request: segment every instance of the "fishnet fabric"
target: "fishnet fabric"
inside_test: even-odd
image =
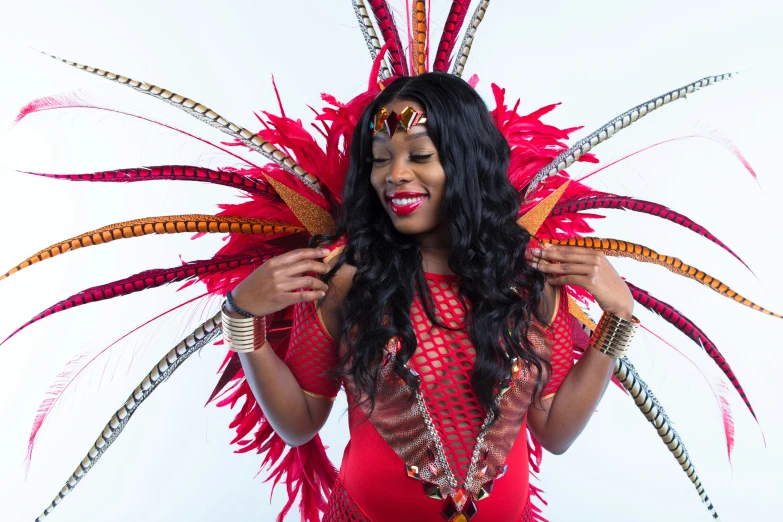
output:
[[[411,319],[416,333],[418,344],[411,366],[420,374],[422,394],[442,442],[446,458],[457,481],[463,482],[467,473],[477,437],[486,414],[474,392],[471,381],[471,375],[475,359],[475,350],[464,327],[466,316],[470,309],[469,304],[460,302],[458,294],[459,285],[456,277],[434,276],[427,274],[427,283],[433,298],[436,317],[444,325],[458,330],[452,331],[433,325],[425,313],[420,297],[415,299],[411,309]]]
[[[555,393],[574,364],[574,344],[571,331],[572,324],[566,303],[568,297],[564,287],[560,289],[559,305],[552,323],[547,330],[552,342],[550,363],[552,368],[551,376],[542,393],[542,397]]]
[[[340,481],[336,480],[334,485],[328,503],[327,509],[322,519],[322,522],[372,522],[368,517],[367,518],[350,496]]]
[[[291,333],[290,347],[286,355],[285,362],[291,370],[301,387],[310,393],[328,398],[336,397],[340,387],[340,380],[329,374],[337,368],[338,360],[337,344],[324,329],[319,318],[313,301],[295,305],[293,323]]]

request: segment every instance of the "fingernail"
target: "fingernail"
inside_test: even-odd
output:
[[[320,293],[321,297],[325,297],[326,296],[326,292],[322,291]]]
[[[531,256],[539,256],[542,254],[542,250],[538,248],[533,248],[535,249],[531,249],[530,252]]]
[[[318,250],[319,254],[326,254],[328,253],[328,249],[324,248],[319,248]]]

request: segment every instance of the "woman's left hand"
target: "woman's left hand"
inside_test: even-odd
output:
[[[633,297],[626,284],[602,252],[583,247],[543,244],[543,249],[535,248],[529,251],[529,258],[536,268],[547,275],[547,282],[552,285],[574,285],[584,288],[593,296],[602,310],[628,320],[632,319],[633,305]]]

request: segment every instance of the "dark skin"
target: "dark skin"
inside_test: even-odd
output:
[[[440,205],[445,189],[445,174],[435,146],[427,134],[426,126],[413,126],[409,132],[397,132],[392,139],[382,133],[376,134],[373,145],[373,165],[371,183],[395,227],[402,233],[415,236],[419,244],[425,272],[451,275],[448,263],[451,250],[450,231],[440,212]],[[338,339],[342,331],[342,305],[351,285],[356,268],[344,265],[327,285],[311,275],[328,273],[335,261],[323,262],[328,252],[322,249],[299,249],[271,259],[246,278],[232,293],[238,306],[255,315],[267,315],[298,302],[317,301],[324,326],[333,339]],[[251,354],[240,354],[240,359],[253,392],[271,425],[287,444],[294,446],[306,443],[322,428],[332,408],[332,402],[305,394],[284,362],[278,358],[268,344]],[[595,350],[588,350],[566,377],[555,396],[540,401],[540,405],[529,409],[528,426],[544,448],[557,455],[565,452],[585,427],[608,385],[614,365],[614,359]],[[601,309],[630,320],[634,303],[626,285],[603,254],[584,248],[545,245],[543,249],[529,250],[528,259],[548,276],[541,308],[543,316],[551,316],[558,286],[565,284],[581,286],[593,295]],[[411,214],[396,213],[392,204],[404,205],[407,200],[393,197],[398,193],[412,194],[423,202]],[[423,110],[417,103],[409,100],[397,100],[386,107],[400,114],[407,106]],[[229,315],[241,317],[231,310]]]

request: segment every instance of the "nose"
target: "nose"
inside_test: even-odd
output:
[[[386,182],[395,185],[399,185],[413,180],[414,175],[402,157],[393,161],[387,174],[386,178]]]

